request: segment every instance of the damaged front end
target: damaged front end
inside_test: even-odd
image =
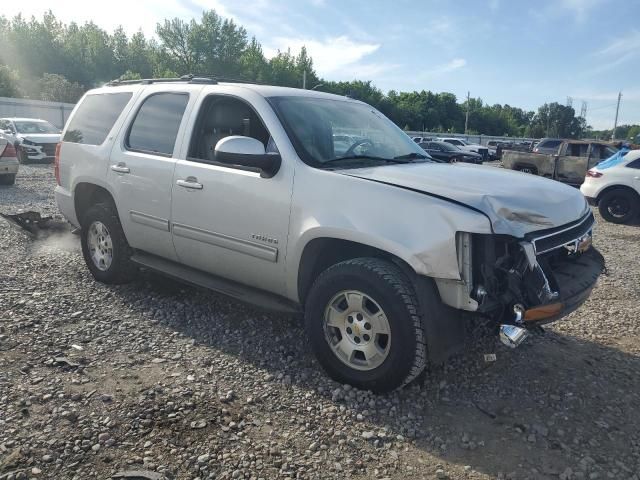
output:
[[[519,330],[507,326],[529,329],[561,318],[578,308],[588,297],[604,267],[604,259],[591,243],[594,218],[590,211],[586,216],[570,225],[531,233],[520,239],[504,235],[461,234],[463,238],[458,241],[459,262],[462,276],[477,313],[490,317],[502,326],[500,334],[504,344],[514,347],[524,338]]]

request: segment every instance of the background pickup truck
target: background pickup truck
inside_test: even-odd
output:
[[[583,183],[587,171],[601,161],[616,153],[617,149],[605,143],[574,140],[565,140],[560,145],[556,154],[544,154],[515,151],[504,151],[502,160],[504,168],[535,174],[573,185],[579,185]]]

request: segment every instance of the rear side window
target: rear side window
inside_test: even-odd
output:
[[[537,145],[537,148],[557,148],[562,142],[562,140],[547,140],[542,142]]]
[[[103,143],[111,130],[115,122],[132,96],[132,92],[122,92],[118,93],[87,95],[70,121],[62,141],[67,142],[94,145],[99,145]]]
[[[126,141],[126,146],[131,150],[168,156],[172,156],[178,131],[188,100],[188,95],[181,93],[159,93],[151,95],[145,99],[136,116],[130,128]]]
[[[627,164],[628,169],[629,168],[640,169],[640,159],[637,159]]]

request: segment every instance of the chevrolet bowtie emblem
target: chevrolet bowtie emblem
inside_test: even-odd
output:
[[[583,235],[575,240],[564,245],[567,250],[572,253],[583,253],[587,251],[592,245],[592,236],[591,232],[587,232],[587,233]]]

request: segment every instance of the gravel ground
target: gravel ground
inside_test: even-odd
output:
[[[415,386],[387,395],[375,395],[335,383],[323,374],[310,352],[298,319],[258,310],[218,295],[144,273],[128,286],[105,286],[94,281],[83,264],[77,237],[67,233],[34,240],[0,218],[0,479],[104,479],[128,471],[126,478],[174,479],[275,478],[640,479],[640,328],[639,324],[640,268],[637,258],[639,227],[607,224],[598,217],[596,244],[608,261],[608,275],[602,277],[590,300],[574,314],[512,352],[491,339],[480,340],[466,354],[428,372]],[[48,165],[23,166],[14,187],[0,187],[0,212],[22,208],[55,214],[52,167]],[[484,353],[496,353],[496,362],[484,362]]]

